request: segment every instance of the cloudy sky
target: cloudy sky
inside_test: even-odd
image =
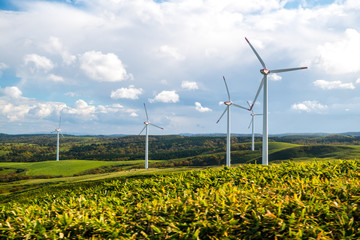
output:
[[[150,121],[166,129],[162,130],[151,128],[151,134],[201,133],[217,133],[226,132],[226,118],[215,124],[225,107],[221,102],[228,100],[222,76],[226,77],[233,102],[246,107],[246,101],[252,101],[262,78],[258,70],[262,67],[245,40],[247,36],[270,69],[308,66],[308,70],[269,75],[269,133],[331,132],[360,131],[360,1],[354,0],[169,0],[1,0],[0,6],[0,132],[9,134],[46,133],[56,129],[61,114],[63,132],[75,134],[138,134],[142,128],[145,117],[143,102],[147,105]],[[232,107],[232,133],[249,133],[250,113],[245,110]],[[262,113],[262,92],[254,108],[255,112]],[[262,132],[262,117],[257,117],[256,122],[256,132]]]

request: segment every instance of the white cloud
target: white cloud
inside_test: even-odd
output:
[[[328,107],[327,105],[323,105],[319,103],[316,101],[303,101],[302,103],[294,104],[290,107],[294,110],[309,112],[320,112],[327,109]]]
[[[197,82],[183,81],[182,82],[181,86],[183,89],[194,90],[195,90],[199,88]]]
[[[321,80],[317,80],[313,82],[314,86],[318,87],[325,90],[340,89],[355,89],[355,85],[354,87],[353,83],[344,83],[340,81],[331,81]]]
[[[32,106],[22,105],[15,105],[11,103],[3,101],[0,101],[1,111],[0,109],[1,114],[6,116],[7,119],[11,122],[18,121],[23,119],[25,115],[27,115],[29,112],[33,107]]]
[[[356,84],[360,84],[360,79],[359,77],[356,81]]]
[[[204,107],[200,104],[202,103],[196,102],[195,103],[195,109],[200,112],[209,112],[213,110],[207,107]]]
[[[20,98],[22,94],[22,92],[18,87],[14,86],[10,87],[6,87],[1,91],[5,94],[4,95],[8,96],[12,98]]]
[[[318,47],[319,54],[319,58],[318,62],[320,66],[320,68],[331,74],[337,74],[352,73],[360,71],[360,62],[358,59],[360,55],[360,44],[359,46],[360,38],[360,34],[357,30],[353,29],[346,29],[343,39],[332,42],[328,42]]]
[[[281,76],[276,74],[277,73],[273,73],[269,75],[269,80],[275,81],[279,81],[283,78]]]
[[[177,91],[163,91],[158,94],[152,99],[149,99],[149,102],[158,102],[171,103],[169,102],[175,103],[179,101],[179,95],[175,92]]]
[[[80,56],[80,61],[81,65],[80,67],[85,73],[89,77],[94,80],[102,82],[113,82],[122,81],[132,77],[127,74],[125,67],[120,59],[116,55],[112,53],[104,54],[99,51],[89,51]]]
[[[64,78],[60,76],[54,74],[50,74],[49,76],[48,74],[48,79],[54,82],[64,82]]]
[[[63,61],[66,65],[69,65],[75,62],[76,60],[76,56],[70,54],[63,46],[59,38],[55,37],[51,36],[53,37],[50,37],[48,45],[47,43],[44,48],[49,52],[51,53],[58,54],[62,57]]]
[[[139,115],[137,113],[133,112],[129,115],[132,117],[137,117]]]
[[[138,99],[139,97],[143,92],[142,88],[134,88],[134,86],[132,85],[130,85],[129,88],[121,88],[111,92],[111,93],[110,97],[113,99],[118,99],[122,98],[129,99]]]
[[[162,45],[158,50],[158,55],[161,57],[170,57],[176,60],[181,61],[185,59],[185,58],[186,57],[179,53],[179,52],[177,48],[171,47],[167,45]]]
[[[36,70],[44,70],[46,73],[54,68],[54,65],[51,60],[43,56],[42,56],[35,54],[29,54],[24,57],[24,64],[31,67],[33,72]]]

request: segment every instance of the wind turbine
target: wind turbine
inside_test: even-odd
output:
[[[57,146],[56,157],[56,161],[59,161],[59,136],[61,133],[62,137],[64,137],[61,132],[60,125],[61,127],[61,117],[60,115],[59,126],[59,127],[55,129],[52,133],[55,133],[56,131],[57,135]]]
[[[264,165],[268,165],[268,77],[267,79],[268,74],[273,73],[278,73],[298,70],[307,69],[307,67],[302,67],[283,69],[271,70],[267,69],[266,65],[265,64],[259,55],[246,37],[245,38],[254,53],[260,62],[263,68],[264,69],[260,69],[260,73],[263,74],[263,77],[258,90],[256,94],[255,98],[250,108],[251,111],[253,107],[262,88],[263,87],[264,87],[263,96],[263,133],[262,160],[262,164]]]
[[[250,103],[247,101],[248,104],[251,109],[252,114],[251,112],[250,116],[251,114],[251,120],[248,128],[250,128],[251,125],[252,129],[252,150],[253,152],[255,148],[254,145],[254,137],[255,139],[254,128],[255,127],[254,124],[255,124],[254,121],[254,117],[260,115],[264,115],[262,114],[255,114],[252,108],[251,107]]]
[[[144,102],[144,106],[146,117],[146,121],[144,122],[145,126],[144,127],[139,134],[140,135],[146,128],[146,133],[145,150],[145,169],[148,169],[148,126],[151,125],[155,127],[159,128],[163,130],[164,128],[158,126],[154,124],[150,123],[148,116],[148,115],[145,103]]]
[[[230,167],[230,156],[231,146],[230,127],[230,106],[234,105],[233,106],[247,110],[249,110],[249,109],[236,104],[231,101],[231,99],[228,87],[224,76],[223,75],[224,84],[225,82],[226,89],[228,96],[228,101],[223,102],[226,106],[226,108],[216,123],[218,123],[227,111],[227,141],[226,160],[226,166],[229,167]]]

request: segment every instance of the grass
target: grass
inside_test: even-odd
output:
[[[18,163],[0,162],[0,167],[10,168],[17,169],[21,169],[25,170],[25,174],[31,176],[37,176],[41,175],[52,176],[72,176],[76,174],[80,174],[85,171],[101,167],[108,166],[124,166],[142,164],[145,162],[143,160],[125,161],[101,161],[79,160],[65,160],[63,161],[57,161],[34,162],[28,163]]]

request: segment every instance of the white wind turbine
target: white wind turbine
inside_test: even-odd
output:
[[[254,130],[255,126],[254,123],[255,125],[254,118],[255,116],[264,115],[262,114],[255,114],[252,108],[251,107],[250,103],[247,101],[248,104],[251,109],[252,114],[251,112],[250,116],[251,114],[251,120],[249,125],[248,128],[252,127],[252,150],[253,152],[255,148],[254,145],[255,135]]]
[[[256,94],[255,98],[250,108],[251,111],[253,107],[262,88],[263,86],[264,88],[263,97],[263,131],[262,160],[262,164],[264,165],[268,165],[268,77],[267,79],[268,74],[273,73],[278,73],[298,70],[307,69],[307,67],[302,67],[283,69],[271,70],[267,69],[265,64],[259,55],[251,44],[247,38],[245,38],[249,45],[260,62],[263,68],[264,69],[260,69],[260,73],[263,74],[263,77],[258,90]]]
[[[148,115],[145,103],[144,102],[144,106],[146,117],[146,121],[144,122],[145,126],[144,127],[139,134],[140,135],[146,128],[146,133],[145,150],[145,169],[148,169],[148,125],[151,125],[155,127],[159,128],[163,130],[164,128],[158,126],[154,124],[150,123],[148,116]]]
[[[226,108],[216,123],[218,123],[227,111],[227,141],[226,160],[226,166],[229,167],[230,167],[230,160],[231,162],[230,156],[231,146],[230,127],[230,106],[234,105],[233,106],[247,110],[249,110],[249,109],[236,104],[231,101],[231,99],[228,87],[224,76],[223,75],[224,84],[225,82],[226,89],[228,96],[229,100],[224,102],[224,103],[226,106]]]
[[[56,133],[57,135],[57,146],[56,157],[56,161],[59,161],[59,136],[61,133],[62,137],[64,137],[62,133],[61,132],[61,128],[60,130],[61,124],[61,117],[60,115],[59,126],[59,127],[55,129],[52,133]]]

